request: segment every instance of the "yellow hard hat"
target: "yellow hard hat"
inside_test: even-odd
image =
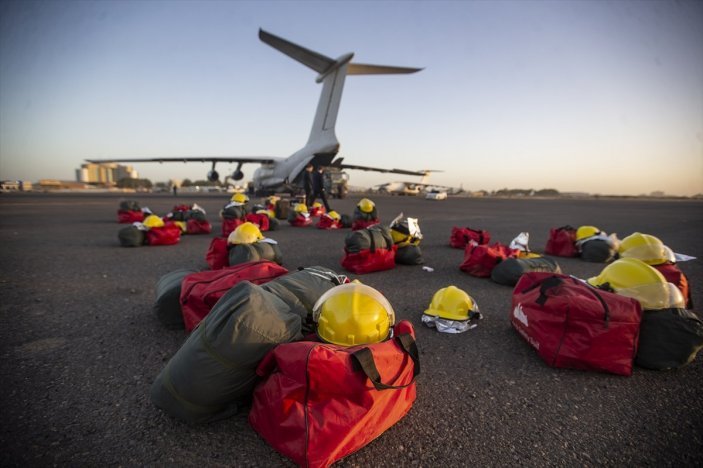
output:
[[[312,205],[313,208],[321,208],[322,206],[323,205],[319,202],[314,202]]]
[[[308,209],[306,205],[302,203],[299,203],[295,205],[294,210],[295,212],[300,213],[307,213],[308,211]]]
[[[328,216],[336,221],[338,221],[342,218],[341,217],[337,212],[333,210],[326,214],[328,215]]]
[[[607,286],[618,294],[638,300],[644,309],[653,310],[668,308],[685,308],[685,301],[680,291],[675,285],[668,283],[662,274],[657,270],[637,258],[621,258],[606,266],[598,276],[587,279],[588,284],[598,287]]]
[[[673,261],[673,252],[665,246],[661,240],[654,236],[635,232],[621,241],[619,248],[619,256],[622,258],[636,258],[641,260],[650,265],[658,265],[669,261]]]
[[[428,309],[424,311],[424,314],[451,320],[462,321],[468,320],[471,314],[479,311],[478,305],[475,302],[466,292],[452,285],[439,289],[434,295]]]
[[[239,192],[234,194],[231,198],[231,201],[238,203],[244,204],[248,202],[249,198],[246,194]]]
[[[588,238],[596,235],[602,231],[594,226],[580,226],[576,232],[576,241]]]
[[[178,226],[180,229],[182,233],[186,233],[187,229],[187,223],[184,221],[174,221],[174,224]]]
[[[386,298],[377,290],[361,283],[347,283],[335,287],[329,290],[321,296],[314,306],[313,311],[313,320],[318,324],[317,333],[320,338],[327,342],[344,346],[348,346],[381,342],[388,338],[395,321],[395,314],[392,307]]]
[[[156,215],[152,215],[147,216],[143,221],[143,224],[147,227],[151,229],[152,228],[159,228],[164,226],[164,222],[163,219]]]
[[[258,226],[250,222],[246,222],[241,224],[228,236],[228,244],[252,244],[264,238]]]
[[[375,206],[374,202],[369,199],[365,198],[364,198],[359,201],[358,205],[357,205],[362,212],[367,213],[371,213],[373,210]]]

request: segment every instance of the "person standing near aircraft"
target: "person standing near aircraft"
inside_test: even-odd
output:
[[[313,190],[313,181],[314,177],[313,172],[313,167],[312,163],[308,163],[305,168],[305,172],[303,174],[303,183],[306,199],[305,199],[307,208],[310,208],[312,204]]]
[[[321,199],[324,205],[327,213],[328,212],[332,211],[327,201],[324,184],[324,170],[323,166],[318,166],[317,170],[312,173],[312,184],[313,192],[311,197],[307,200],[308,206],[312,205],[317,197]]]

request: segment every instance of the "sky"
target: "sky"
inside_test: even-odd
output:
[[[656,191],[685,196],[703,193],[703,2],[693,1],[378,1],[60,1],[4,1],[0,2],[0,179],[36,180],[47,177],[71,181],[84,159],[198,156],[289,156],[306,143],[321,89],[314,72],[258,40],[260,28],[333,58],[352,51],[356,62],[425,68],[413,75],[348,76],[335,129],[348,164],[436,170],[429,182],[472,190],[498,190],[504,188],[552,188],[564,192],[636,195]],[[209,164],[134,164],[140,175],[156,182],[177,178],[204,179]],[[368,186],[409,177],[350,171],[352,186]],[[221,174],[235,169],[233,164],[218,165]],[[257,165],[243,166],[247,181]]]

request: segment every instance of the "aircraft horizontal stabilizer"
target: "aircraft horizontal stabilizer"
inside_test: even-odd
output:
[[[350,63],[348,67],[348,74],[351,75],[385,74],[405,74],[414,73],[423,70],[423,68],[399,67],[395,66],[375,65],[370,64]]]
[[[335,62],[335,60],[313,51],[293,43],[260,29],[259,34],[260,40],[273,47],[283,53],[321,74],[330,68]]]

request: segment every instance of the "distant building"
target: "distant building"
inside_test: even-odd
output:
[[[15,191],[32,191],[32,183],[27,181],[15,180],[6,180],[4,181],[0,181],[0,191],[4,192]]]
[[[125,166],[114,163],[86,163],[81,165],[81,168],[76,170],[76,180],[80,182],[91,184],[99,184],[111,186],[116,185],[118,181],[124,178],[138,179],[138,172],[131,166]]]
[[[80,190],[90,188],[90,186],[85,183],[77,181],[63,181],[55,179],[40,179],[37,184],[41,189],[45,191],[52,190]]]

